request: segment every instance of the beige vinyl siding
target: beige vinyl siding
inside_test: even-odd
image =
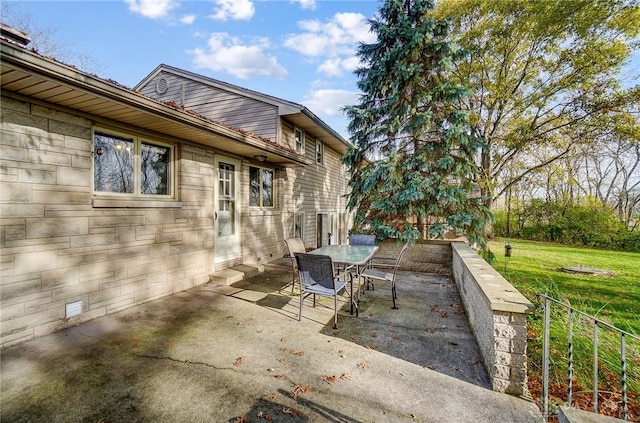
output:
[[[292,150],[292,151],[296,151],[296,144],[294,131],[294,127],[295,126],[284,120],[281,120],[281,138],[280,142],[283,146]],[[303,131],[305,135],[305,148],[306,150],[307,143],[306,138],[307,134]]]
[[[343,176],[341,157],[337,152],[324,145],[324,164],[320,165],[315,163],[315,145],[316,139],[308,132],[305,136],[305,156],[313,160],[310,166],[286,169],[287,176],[283,181],[284,186],[283,211],[285,238],[293,235],[293,217],[295,212],[304,212],[304,242],[307,247],[316,247],[316,213],[321,212],[334,212],[336,220],[340,212],[345,212],[346,208],[347,179]],[[283,136],[293,138],[293,126],[289,124],[283,124]]]
[[[141,93],[147,96],[163,102],[172,101],[188,110],[191,110],[234,128],[239,128],[271,140],[276,141],[278,132],[277,124],[279,119],[277,106],[272,105],[228,91],[224,90],[162,71],[151,80],[141,89]],[[161,94],[156,91],[156,83],[163,78],[167,81],[167,91]]]

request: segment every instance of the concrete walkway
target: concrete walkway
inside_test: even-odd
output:
[[[78,326],[2,350],[0,420],[4,422],[359,422],[541,422],[541,414],[532,402],[492,391],[453,282],[448,277],[403,273],[398,281],[398,310],[392,310],[389,286],[379,286],[362,296],[359,317],[349,315],[347,301],[340,313],[337,331],[332,328],[332,300],[324,299],[313,309],[311,299],[305,301],[302,321],[298,321],[299,297],[291,294],[291,269],[287,259],[266,266],[264,274],[228,285],[212,283],[88,322]]]

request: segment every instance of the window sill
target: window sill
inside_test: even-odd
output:
[[[182,202],[173,200],[155,200],[133,199],[96,198],[92,200],[92,206],[95,208],[182,208]]]
[[[279,211],[274,208],[261,208],[253,206],[251,206],[249,210],[249,216],[271,216],[278,215],[282,212]]]

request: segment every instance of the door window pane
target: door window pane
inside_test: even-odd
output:
[[[230,200],[219,200],[218,223],[218,236],[224,236],[233,235],[235,232],[234,201]]]
[[[226,236],[235,234],[235,195],[234,177],[235,165],[219,162],[219,170],[218,215],[218,236]]]

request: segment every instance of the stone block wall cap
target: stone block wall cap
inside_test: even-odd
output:
[[[533,312],[535,310],[535,306],[531,302],[527,301],[523,302],[519,301],[513,301],[499,297],[495,298],[490,298],[491,305],[491,309],[494,311],[508,312],[528,314]]]

